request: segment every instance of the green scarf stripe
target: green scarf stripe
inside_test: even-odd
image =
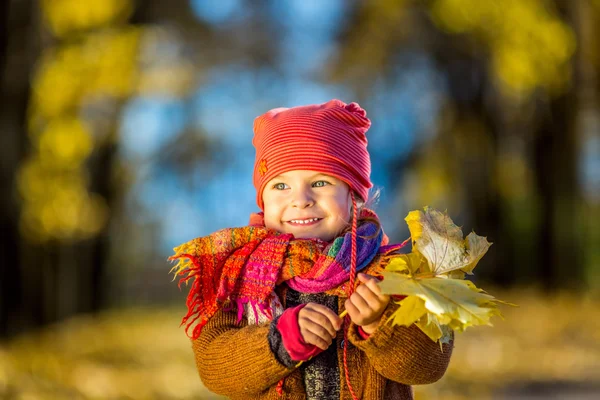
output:
[[[231,246],[234,248],[236,248],[235,235],[235,230],[232,229],[231,232]]]
[[[290,252],[289,254],[290,249],[289,248],[289,244],[286,249],[286,257],[289,261],[290,269],[292,275],[295,275],[294,270],[293,264],[292,261],[293,257],[290,257]]]

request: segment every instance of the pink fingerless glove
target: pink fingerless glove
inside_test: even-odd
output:
[[[361,325],[360,327],[359,325],[357,330],[359,335],[363,340],[367,340],[370,336],[371,335],[367,333],[362,329]]]
[[[277,322],[277,328],[281,335],[283,344],[291,359],[295,361],[305,361],[322,352],[323,350],[316,346],[305,342],[301,333],[298,322],[298,314],[305,304],[301,304],[301,305],[291,308],[285,310]]]

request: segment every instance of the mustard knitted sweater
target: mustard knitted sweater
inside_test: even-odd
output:
[[[396,400],[413,399],[411,385],[428,384],[440,380],[448,366],[453,347],[453,340],[440,349],[440,345],[432,341],[417,327],[392,326],[384,323],[397,306],[391,302],[382,318],[379,328],[366,340],[361,338],[355,325],[351,324],[348,333],[349,344],[344,342],[342,329],[328,350],[297,367],[297,362],[290,359],[282,344],[280,335],[276,328],[276,321],[258,325],[249,325],[244,318],[239,323],[234,312],[219,311],[204,327],[200,336],[192,345],[200,378],[209,390],[236,400],[352,400],[351,395],[346,384],[343,366],[343,347],[348,346],[348,365],[351,384],[358,398],[365,400]],[[335,311],[342,310],[345,299],[326,295],[305,295],[291,291],[284,300],[287,308],[295,303],[316,302],[330,306]],[[283,394],[279,395],[276,389],[277,384],[284,376]]]

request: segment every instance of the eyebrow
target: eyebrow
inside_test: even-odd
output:
[[[307,179],[311,180],[315,178],[315,177],[324,176],[322,177],[335,178],[331,176],[323,173],[318,172],[318,173],[312,175]],[[285,177],[281,174],[272,178],[271,179],[271,180],[280,179],[285,179]]]

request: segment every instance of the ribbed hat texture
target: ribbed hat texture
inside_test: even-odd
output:
[[[262,193],[267,182],[280,174],[293,170],[313,170],[333,176],[345,182],[366,201],[368,197],[368,191],[372,186],[370,179],[371,166],[365,134],[371,125],[371,121],[366,116],[366,111],[355,102],[347,104],[339,100],[334,99],[322,104],[308,105],[289,108],[277,108],[269,111],[255,119],[253,144],[256,150],[253,178],[253,182],[257,192],[257,204],[263,210]]]

